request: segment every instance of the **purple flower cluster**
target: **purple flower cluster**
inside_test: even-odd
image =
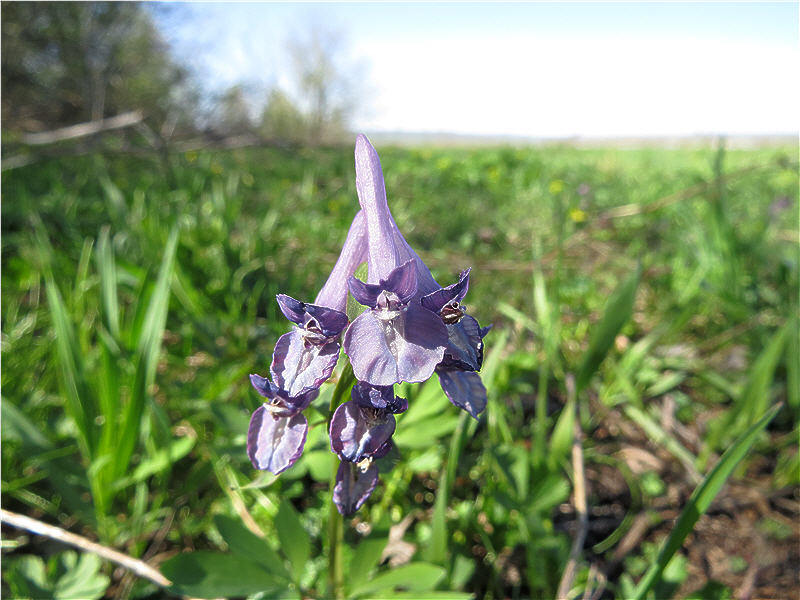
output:
[[[478,374],[483,360],[483,339],[489,328],[481,328],[461,305],[469,286],[469,269],[462,272],[457,283],[442,288],[401,234],[389,210],[378,154],[364,135],[358,135],[355,148],[356,182],[361,210],[356,214],[336,265],[312,305],[281,294],[277,298],[281,311],[295,327],[277,341],[270,370],[271,380],[257,375],[249,376],[254,387],[266,400],[252,415],[246,447],[253,466],[277,474],[292,466],[302,453],[309,424],[301,412],[317,397],[319,388],[333,373],[342,345],[358,382],[352,388],[351,399],[337,407],[330,421],[330,448],[341,460],[332,496],[341,514],[352,514],[364,503],[377,485],[378,473],[375,461],[389,453],[396,424],[395,415],[408,410],[407,400],[394,395],[393,385],[402,382],[423,382],[436,373],[449,400],[476,418],[486,405],[486,391]],[[350,323],[345,312],[349,293],[365,310]],[[365,260],[369,269],[366,283],[353,275]]]

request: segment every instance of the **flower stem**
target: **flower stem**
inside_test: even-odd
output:
[[[344,524],[342,515],[339,512],[333,502],[333,491],[336,481],[336,469],[335,467],[331,477],[330,490],[331,488],[331,500],[330,502],[328,535],[329,539],[328,558],[328,590],[327,597],[336,600],[344,599],[343,572],[343,557],[342,552]],[[338,467],[338,461],[334,464]]]
[[[344,599],[343,546],[344,520],[333,501],[333,493],[336,483],[336,475],[338,470],[339,462],[334,460],[330,480],[330,501],[328,531],[328,586],[327,597],[336,600]],[[345,400],[355,381],[352,367],[348,360],[342,371],[331,398],[328,419],[329,424],[336,409]]]

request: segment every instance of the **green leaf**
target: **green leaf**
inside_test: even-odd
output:
[[[130,476],[117,480],[113,485],[114,489],[118,491],[128,486],[146,479],[152,475],[162,471],[171,466],[189,453],[195,445],[195,440],[187,436],[176,439],[166,448],[157,451],[148,457],[140,464],[136,468]]]
[[[599,323],[595,326],[590,339],[589,347],[578,370],[576,378],[576,387],[578,393],[585,388],[612,346],[617,335],[624,325],[630,319],[633,309],[635,297],[641,273],[641,266],[620,284],[608,301],[603,315]]]
[[[776,405],[769,410],[736,441],[723,455],[717,464],[693,492],[674,527],[662,546],[656,559],[637,586],[635,592],[635,600],[642,600],[650,589],[660,581],[665,568],[675,553],[679,549],[701,515],[704,514],[735,468],[744,457],[759,434],[776,415],[782,405]]]
[[[77,598],[89,600],[94,600],[103,596],[111,580],[107,576],[99,572],[102,566],[102,561],[96,554],[86,553],[80,555],[76,565],[56,581],[53,597],[57,599],[70,600]]]
[[[284,562],[266,541],[249,530],[239,520],[223,515],[218,514],[213,517],[214,523],[233,554],[255,561],[278,578],[287,582],[291,582],[291,575],[285,567]]]
[[[4,558],[3,575],[3,581],[10,587],[13,597],[47,598],[52,595],[51,585],[47,580],[45,565],[40,557],[33,555],[24,555],[16,559],[10,559]],[[8,565],[4,564],[7,560]]]
[[[345,583],[348,589],[352,589],[365,584],[370,573],[375,567],[380,559],[383,550],[389,541],[385,531],[380,537],[368,538],[361,541],[352,553]]]
[[[66,397],[65,409],[78,428],[78,441],[85,456],[91,460],[96,446],[96,434],[93,421],[98,414],[96,401],[86,380],[83,353],[78,345],[73,326],[61,295],[51,273],[46,274],[46,292],[51,317],[56,337],[56,348],[61,377]]]
[[[383,597],[387,599],[406,600],[470,600],[476,597],[474,594],[461,592],[449,591],[422,591],[420,592],[398,592],[387,594]]]
[[[141,427],[147,397],[151,386],[154,381],[169,306],[170,284],[173,272],[174,261],[178,238],[178,229],[173,229],[167,243],[156,283],[148,304],[144,319],[137,341],[134,378],[130,396],[122,418],[123,427],[117,447],[115,463],[115,476],[120,477],[127,469],[136,445]]]
[[[309,536],[303,527],[296,511],[288,500],[284,499],[280,504],[275,518],[274,523],[280,543],[280,549],[288,558],[292,566],[292,571],[297,582],[302,576],[311,553],[311,546]]]
[[[172,582],[171,593],[199,598],[227,598],[241,596],[246,596],[260,592],[273,592],[287,589],[286,585],[256,563],[243,557],[208,551],[200,551],[177,555],[161,565],[161,573]]]
[[[102,292],[105,322],[108,329],[112,336],[118,340],[120,335],[119,318],[119,307],[117,293],[117,282],[116,265],[113,253],[109,240],[109,227],[104,227],[101,233],[98,247],[97,260]]]
[[[53,448],[53,444],[27,417],[10,401],[3,399],[0,403],[0,425],[2,428],[2,437],[4,442],[12,440],[17,441],[25,448],[29,450],[48,450]]]
[[[445,575],[445,570],[441,567],[426,563],[418,562],[409,564],[381,574],[370,581],[355,588],[352,592],[353,597],[368,594],[375,596],[374,592],[382,591],[377,596],[386,597],[386,592],[400,586],[409,592],[432,590]]]
[[[735,435],[756,421],[759,415],[765,411],[770,399],[769,389],[789,335],[797,330],[795,319],[791,319],[776,332],[760,355],[751,369],[747,384],[743,391],[736,408],[730,412],[734,419],[731,435]]]
[[[567,401],[560,414],[552,433],[550,441],[550,450],[548,458],[548,465],[551,470],[555,470],[562,460],[569,452],[573,441],[575,417],[576,410],[575,405],[576,402],[574,396]]]
[[[452,414],[427,421],[415,423],[413,427],[402,426],[398,426],[398,430],[394,437],[394,441],[398,448],[410,449],[423,448],[429,447],[432,442],[454,431],[458,424],[458,415]]]

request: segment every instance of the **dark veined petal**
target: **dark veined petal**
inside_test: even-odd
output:
[[[327,307],[301,302],[285,294],[278,294],[276,297],[281,311],[287,319],[301,327],[306,327],[312,318],[323,337],[334,338],[342,332],[348,323],[347,315],[340,311]]]
[[[386,442],[374,453],[373,457],[373,461],[384,457],[391,451],[394,445],[391,439]]]
[[[250,374],[250,380],[252,385],[261,396],[266,398],[273,399],[277,397],[279,390],[277,386],[276,386],[266,378],[256,374]]]
[[[465,410],[475,419],[485,409],[487,401],[486,390],[478,374],[474,372],[464,371],[437,370],[441,386],[450,401],[456,406]]]
[[[336,310],[345,313],[348,293],[347,279],[354,274],[359,265],[367,261],[367,238],[366,221],[363,211],[359,211],[354,218],[338,259],[326,282],[318,294],[314,302],[317,306],[325,306]]]
[[[390,272],[400,264],[394,238],[391,216],[387,205],[383,174],[378,154],[365,136],[361,134],[356,138],[355,154],[356,186],[360,204],[365,214],[368,233],[368,279],[370,283],[376,283],[388,276]]]
[[[470,371],[479,371],[483,361],[483,352],[482,331],[477,321],[469,315],[465,315],[458,323],[447,325],[448,341],[441,367],[449,369],[456,369]]]
[[[394,414],[399,414],[408,410],[408,400],[394,395],[393,386],[373,386],[366,382],[358,381],[351,391],[351,398],[363,407],[369,407],[388,410]]]
[[[278,294],[276,297],[280,310],[288,320],[300,326],[303,326],[305,314],[305,304],[285,294]]]
[[[319,388],[330,376],[338,360],[340,346],[339,342],[329,342],[323,345],[305,344],[301,330],[296,329],[278,338],[273,354],[273,359],[270,369],[274,381],[281,389],[286,391],[289,397],[296,397]]]
[[[348,324],[348,319],[346,313],[330,308],[306,303],[305,307],[308,317],[313,318],[316,322],[322,334],[329,338],[333,338],[338,337]]]
[[[394,390],[393,386],[375,386],[363,381],[358,381],[353,387],[351,391],[351,398],[360,405],[365,407],[386,408],[394,399]]]
[[[276,416],[270,412],[266,406],[262,405],[254,411],[250,421],[247,439],[247,447],[248,455],[254,467],[261,470],[267,470],[277,475],[292,466],[301,455],[306,439],[308,425],[305,416],[298,414],[289,417],[285,416]]]
[[[330,437],[331,449],[342,459],[357,463],[365,458],[372,457],[391,437],[395,430],[396,424],[395,418],[392,413],[387,410],[361,406],[356,402],[351,400],[340,405],[336,410],[331,420],[330,429]]]
[[[380,283],[384,290],[392,292],[396,294],[401,304],[407,303],[416,294],[417,288],[417,274],[415,265],[413,261],[409,260],[391,271],[386,280],[381,280]]]
[[[471,269],[468,268],[461,273],[459,279],[456,283],[426,295],[422,297],[420,301],[422,306],[438,314],[448,304],[454,302],[458,303],[462,302],[468,290],[469,284],[469,276]]]
[[[378,468],[373,462],[364,470],[358,465],[343,460],[340,465],[336,477],[336,482],[333,492],[333,501],[341,514],[347,516],[356,512],[369,497],[376,487],[378,480]]]
[[[399,266],[391,271],[386,279],[382,279],[377,283],[365,283],[352,276],[348,281],[348,287],[355,300],[366,307],[376,308],[381,292],[392,292],[397,298],[397,303],[405,304],[416,294],[416,270],[413,261],[409,261]]]
[[[250,379],[253,386],[260,395],[271,400],[267,404],[271,413],[277,416],[291,416],[300,412],[306,408],[318,395],[318,389],[309,389],[296,396],[290,396],[288,392],[275,385],[267,379],[256,374],[251,374]]]
[[[358,303],[371,308],[375,308],[377,304],[377,300],[382,290],[381,284],[371,284],[363,282],[351,275],[348,280],[348,288],[353,297]]]
[[[344,339],[344,349],[350,358],[356,379],[378,386],[386,386],[403,381],[420,382],[427,380],[432,374],[435,367],[442,360],[447,339],[447,329],[438,316],[413,302],[397,316],[390,320],[381,320],[375,316],[375,311],[364,311],[347,329]]]

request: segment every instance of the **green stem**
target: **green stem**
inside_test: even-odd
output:
[[[338,461],[333,463],[333,467],[330,479],[330,502],[328,532],[328,597],[337,600],[344,599],[343,553],[342,549],[343,545],[344,523],[343,518],[333,501],[333,493],[336,483],[336,476],[339,465]],[[355,382],[355,377],[350,363],[346,362],[332,395],[329,408],[328,422],[329,424],[335,411],[344,400]]]
[[[344,598],[343,571],[343,559],[342,550],[344,525],[342,516],[333,502],[333,491],[336,481],[336,471],[338,467],[338,461],[332,473],[330,484],[331,496],[329,515],[329,528],[328,535],[329,539],[328,560],[328,591],[327,596],[332,599],[339,600]]]

